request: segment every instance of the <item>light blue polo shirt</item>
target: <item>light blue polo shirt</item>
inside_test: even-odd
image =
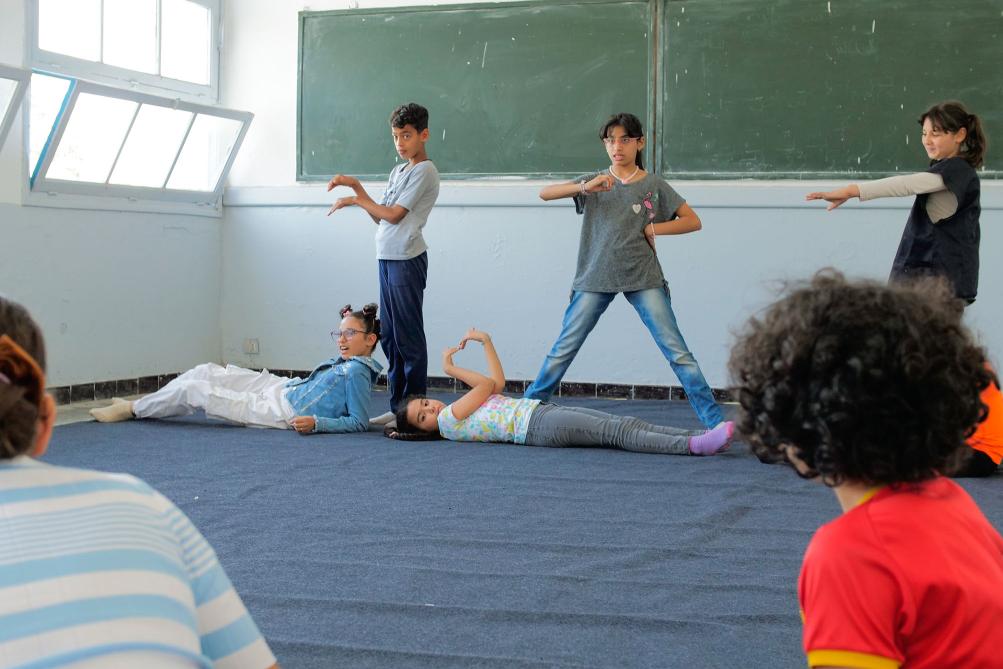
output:
[[[381,219],[376,235],[377,258],[381,260],[407,260],[418,256],[427,250],[427,245],[422,235],[422,230],[439,194],[439,173],[430,159],[412,166],[408,163],[403,163],[392,170],[387,188],[380,203],[385,206],[401,205],[409,211],[397,225]]]

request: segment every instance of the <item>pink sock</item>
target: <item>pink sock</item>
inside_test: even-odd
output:
[[[724,450],[730,445],[730,441],[734,433],[734,423],[731,421],[723,422],[713,429],[697,436],[691,437],[689,441],[689,450],[692,455],[713,455]]]

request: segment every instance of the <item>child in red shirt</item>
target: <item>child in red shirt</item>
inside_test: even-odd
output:
[[[964,490],[942,474],[951,473],[970,449],[964,443],[985,416],[980,394],[995,380],[982,351],[960,322],[960,312],[943,282],[888,286],[870,282],[849,282],[836,272],[823,272],[770,307],[763,317],[752,319],[735,347],[730,364],[741,406],[738,424],[760,458],[784,456],[802,477],[818,478],[832,489],[845,513],[818,530],[805,553],[798,589],[804,624],[803,643],[810,667],[927,669],[962,666],[971,669],[999,667],[998,631],[1003,615],[1003,540]]]

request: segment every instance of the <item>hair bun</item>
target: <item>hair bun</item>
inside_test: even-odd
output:
[[[339,312],[342,317],[345,317],[349,315],[353,312],[352,306],[350,304],[346,304]]]
[[[378,305],[374,303],[369,303],[364,306],[362,310],[363,314],[368,317],[375,317],[378,311]]]

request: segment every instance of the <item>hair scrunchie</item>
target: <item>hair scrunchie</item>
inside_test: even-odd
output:
[[[0,337],[0,377],[5,384],[22,387],[28,400],[37,406],[41,407],[45,392],[45,374],[34,358],[9,336],[5,334]]]

